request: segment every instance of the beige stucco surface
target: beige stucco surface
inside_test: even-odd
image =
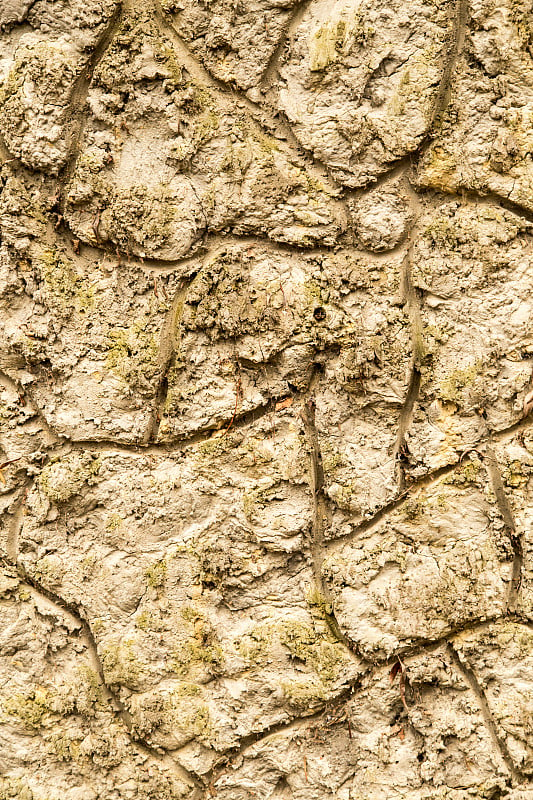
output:
[[[0,0],[0,800],[533,800],[533,3],[529,0],[170,0]]]

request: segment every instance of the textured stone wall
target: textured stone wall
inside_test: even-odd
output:
[[[533,796],[533,131],[533,0],[127,0],[0,0],[0,800],[463,800],[532,800]]]

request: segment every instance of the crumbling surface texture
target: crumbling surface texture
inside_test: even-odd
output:
[[[533,800],[533,0],[456,0],[4,0],[0,8],[0,800]]]

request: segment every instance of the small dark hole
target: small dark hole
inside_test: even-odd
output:
[[[422,762],[425,760],[425,756],[423,753],[419,753],[417,756],[417,760],[420,762]]]
[[[314,318],[318,321],[322,321],[326,319],[326,313],[325,309],[321,307],[317,307],[316,309],[315,307],[313,314]]]

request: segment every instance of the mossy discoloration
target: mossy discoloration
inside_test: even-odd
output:
[[[189,637],[183,640],[174,652],[173,669],[181,677],[195,676],[196,672],[205,670],[212,675],[218,675],[222,673],[225,660],[224,652],[215,630],[203,612],[192,605],[186,605],[181,610],[181,614],[191,633]]]
[[[109,348],[107,352],[106,361],[107,366],[127,382],[135,386],[146,386],[147,382],[154,378],[159,369],[158,361],[160,332],[158,328],[154,328],[154,320],[149,317],[135,321],[126,329],[117,328],[109,332]]]
[[[459,367],[449,372],[440,382],[440,397],[446,402],[454,402],[462,403],[464,391],[473,386],[477,378],[482,374],[484,365],[481,361],[477,360],[475,362],[465,367]]]
[[[312,626],[294,621],[288,621],[279,631],[280,642],[289,650],[293,659],[300,660],[316,672],[320,679],[326,686],[336,681],[346,663],[347,659],[345,648],[336,641],[328,640],[317,634]]]
[[[212,736],[212,721],[209,706],[201,698],[201,689],[193,684],[185,684],[170,695],[165,704],[165,724],[172,728],[172,722],[184,731],[187,738],[210,744]]]
[[[107,683],[112,686],[124,686],[134,690],[138,688],[143,675],[142,660],[136,653],[136,642],[130,638],[125,638],[117,641],[108,643],[101,649],[100,654],[101,661]]]
[[[449,477],[445,479],[445,483],[450,485],[461,486],[478,485],[486,479],[486,473],[482,462],[479,457],[474,456],[464,463],[459,465]]]
[[[502,471],[502,477],[504,484],[512,489],[517,489],[522,488],[528,485],[533,473],[533,466],[517,459],[514,460],[509,462]]]
[[[38,486],[50,500],[59,503],[65,503],[80,492],[85,484],[90,485],[94,484],[100,469],[100,460],[92,453],[74,452],[47,465],[42,471],[38,479]]]
[[[16,693],[3,702],[3,710],[5,715],[13,717],[17,719],[25,726],[31,730],[36,730],[49,723],[51,719],[57,712],[57,695],[49,690],[42,687],[38,687],[23,693]]]
[[[296,678],[292,680],[281,680],[281,687],[288,702],[292,706],[296,709],[306,709],[315,710],[323,704],[328,698],[328,693],[325,685],[318,679],[313,677],[311,678]]]
[[[168,568],[166,559],[164,558],[155,562],[145,570],[145,578],[146,576],[148,586],[157,589],[161,589],[164,587],[167,576]]]
[[[305,675],[282,681],[282,687],[289,704],[299,706],[307,702],[320,702],[331,696],[338,686],[350,661],[344,646],[328,632],[326,623],[323,631],[319,632],[309,623],[293,619],[282,622],[260,625],[252,629],[235,644],[237,650],[242,657],[259,668],[271,658],[280,645],[288,652],[289,660],[297,669],[304,669]],[[312,603],[319,617],[325,619],[328,613],[329,605],[317,590],[310,591],[308,602]]]
[[[78,312],[89,312],[94,306],[94,288],[87,277],[79,274],[76,270],[72,261],[56,249],[49,249],[42,249],[35,263],[42,275],[47,292],[50,297],[50,305],[57,314],[58,310],[71,313],[73,304]]]
[[[18,777],[8,776],[2,776],[0,779],[0,800],[51,800],[50,796],[45,796],[41,794],[35,794],[26,781]],[[56,798],[51,799],[56,800]]]

